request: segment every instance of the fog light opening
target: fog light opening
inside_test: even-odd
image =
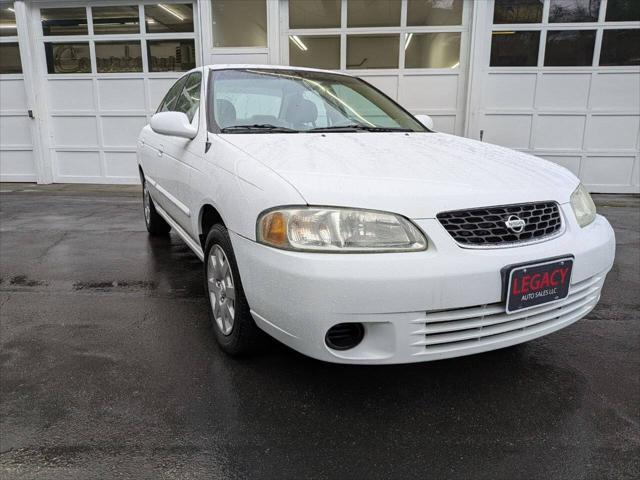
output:
[[[364,336],[364,326],[360,323],[343,323],[332,326],[327,332],[325,338],[325,342],[328,347],[334,350],[347,350],[356,347],[362,340]]]

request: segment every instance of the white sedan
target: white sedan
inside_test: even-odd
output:
[[[595,307],[615,253],[614,233],[606,219],[596,214],[591,196],[572,173],[548,161],[490,144],[435,132],[429,116],[414,116],[367,82],[351,76],[327,71],[286,67],[238,65],[201,67],[185,74],[170,90],[138,140],[138,153],[146,225],[151,234],[166,234],[172,228],[204,262],[204,281],[215,338],[225,351],[234,355],[252,351],[266,333],[304,354],[330,362],[378,364],[416,362],[472,354],[517,344],[554,332],[582,318]]]

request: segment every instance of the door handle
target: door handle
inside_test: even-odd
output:
[[[159,157],[161,157],[163,154],[164,153],[160,150],[158,150],[157,155]]]

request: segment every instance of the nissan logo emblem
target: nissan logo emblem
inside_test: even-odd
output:
[[[526,224],[525,220],[522,219],[516,215],[511,215],[505,222],[506,227],[515,233],[520,233],[523,231]]]

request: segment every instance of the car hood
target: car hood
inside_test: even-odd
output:
[[[551,200],[566,204],[578,183],[576,177],[567,170],[552,163],[532,156],[494,145],[440,133],[380,133],[361,132],[355,133],[301,134],[223,134],[224,139],[276,172],[297,190],[308,204],[355,207],[395,212],[411,218],[434,218],[438,212],[474,207]]]

